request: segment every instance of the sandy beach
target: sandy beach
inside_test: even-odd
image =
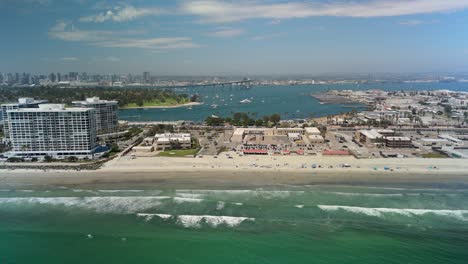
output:
[[[11,184],[94,184],[117,183],[151,183],[170,186],[190,186],[221,187],[252,186],[321,184],[377,185],[381,184],[450,185],[468,185],[468,166],[463,160],[453,159],[426,159],[418,158],[396,159],[356,159],[352,157],[290,156],[240,156],[230,153],[232,160],[225,153],[216,158],[209,156],[201,158],[140,157],[135,159],[124,157],[110,161],[97,170],[91,171],[22,169],[8,170],[0,170],[0,185]],[[350,168],[340,167],[346,163]],[[318,168],[312,168],[312,164],[316,164]]]

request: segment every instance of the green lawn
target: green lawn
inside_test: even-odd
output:
[[[165,157],[177,157],[194,156],[198,151],[198,149],[190,149],[186,150],[170,150],[164,151],[159,153],[158,156]]]
[[[174,99],[172,98],[168,98],[163,102],[159,100],[149,101],[144,102],[143,105],[144,106],[139,106],[135,103],[131,103],[126,105],[125,107],[131,108],[132,107],[145,107],[164,106],[174,106],[176,105],[188,103],[189,101],[188,99],[178,102]]]
[[[437,153],[434,152],[434,153],[423,154],[422,157],[425,158],[447,158],[447,156]]]

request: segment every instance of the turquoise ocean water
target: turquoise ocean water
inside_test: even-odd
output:
[[[234,112],[248,112],[254,114],[259,118],[263,116],[278,113],[285,119],[298,119],[323,116],[348,112],[354,108],[359,111],[365,109],[363,105],[357,104],[350,105],[332,104],[320,104],[318,100],[310,96],[311,93],[318,93],[333,89],[338,90],[357,90],[380,89],[389,91],[402,90],[441,90],[468,91],[468,83],[385,83],[381,84],[353,84],[319,85],[266,86],[254,86],[248,90],[236,86],[216,87],[193,87],[175,90],[179,93],[199,94],[204,104],[199,106],[195,106],[190,109],[185,107],[179,108],[155,109],[138,109],[120,110],[118,119],[133,121],[169,121],[176,120],[201,121],[212,115],[223,116],[229,116]],[[239,101],[248,99],[253,102],[249,104],[240,104]],[[218,105],[214,109],[213,105]]]
[[[99,189],[41,186],[17,186],[0,190],[0,263],[228,263],[468,263],[468,189],[418,189],[333,186],[288,186],[237,190],[179,189],[165,189],[147,185],[123,189],[110,185]]]

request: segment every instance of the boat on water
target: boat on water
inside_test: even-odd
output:
[[[211,107],[213,108],[217,108],[219,106],[216,104],[212,104]]]
[[[241,100],[240,103],[243,104],[248,104],[252,102],[252,101],[248,99],[243,99],[245,100]]]

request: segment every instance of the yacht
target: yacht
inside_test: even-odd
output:
[[[248,104],[252,102],[252,101],[248,99],[243,99],[245,100],[241,100],[240,103],[243,104]]]

